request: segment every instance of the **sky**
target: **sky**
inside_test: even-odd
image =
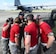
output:
[[[41,5],[56,5],[56,0],[20,0],[21,4],[24,5],[30,5],[34,6]],[[14,1],[16,0],[1,0],[0,3],[0,9],[4,9],[7,10],[8,8],[8,10],[12,9],[16,9],[15,5],[14,7]]]

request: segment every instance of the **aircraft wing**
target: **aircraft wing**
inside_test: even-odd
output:
[[[52,6],[56,6],[56,5],[39,5],[33,6],[32,4],[32,7],[47,7]]]

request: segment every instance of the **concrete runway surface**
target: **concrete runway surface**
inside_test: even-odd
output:
[[[5,11],[0,11],[0,54],[2,54],[2,50],[1,41],[1,36],[2,28],[3,24],[7,18],[12,17],[15,19],[15,17],[19,16],[18,15],[18,12],[15,12],[11,11],[13,12]],[[48,12],[44,12],[42,13],[33,13],[34,15],[35,16],[40,14],[41,16],[46,18],[47,19],[50,15],[50,13]],[[52,49],[51,54],[56,54],[56,42],[54,42]],[[26,15],[30,13],[26,13],[25,15]]]

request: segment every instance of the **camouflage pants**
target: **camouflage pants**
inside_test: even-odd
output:
[[[38,46],[37,46],[32,50],[30,50],[29,54],[37,54]],[[25,54],[26,54],[26,53],[25,52]]]
[[[45,52],[43,50],[43,45],[41,45],[41,54],[51,54],[52,47],[50,48]]]
[[[1,40],[2,44],[2,48],[3,54],[8,54],[8,50],[9,46],[8,43],[9,45],[9,39],[7,40],[3,39]]]
[[[19,51],[15,43],[12,43],[10,40],[9,45],[9,46],[11,53],[12,54],[19,54],[19,52],[17,51]]]

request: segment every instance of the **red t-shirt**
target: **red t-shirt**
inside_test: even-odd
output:
[[[45,22],[44,22],[40,25],[41,31],[42,29],[41,39],[42,43],[47,43],[48,39],[47,35],[48,37],[48,33],[52,32],[51,27]]]
[[[31,47],[35,46],[37,43],[38,42],[37,39],[38,32],[36,31],[38,31],[35,23],[33,22],[29,25],[28,25],[24,28],[24,32],[26,32],[30,34],[31,36]]]
[[[2,29],[2,37],[7,38],[9,38],[10,34],[10,26],[8,29],[4,31]],[[6,22],[3,26],[4,27],[8,25]]]
[[[11,28],[10,33],[10,41],[14,43],[15,43],[15,34],[19,34],[20,33],[20,29],[18,24],[14,24]]]

